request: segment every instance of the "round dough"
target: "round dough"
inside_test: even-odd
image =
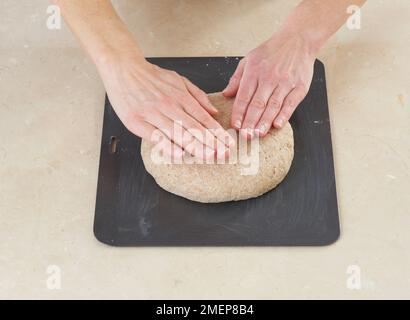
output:
[[[238,161],[234,164],[227,163],[223,164],[155,164],[151,158],[152,145],[144,140],[141,145],[141,154],[146,170],[152,175],[159,186],[170,192],[194,201],[209,203],[248,199],[262,195],[275,187],[284,179],[290,168],[293,159],[294,149],[293,132],[291,127],[288,123],[282,130],[272,129],[259,143],[259,153],[255,152],[251,156],[250,147],[251,142],[248,142],[248,155],[251,162],[245,165]],[[216,118],[226,130],[230,128],[230,121],[233,99],[226,98],[220,93],[209,94],[210,101],[219,111]],[[254,174],[243,175],[243,170],[252,166],[259,169]],[[237,150],[240,145],[238,141]]]

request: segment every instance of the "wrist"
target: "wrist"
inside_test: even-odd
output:
[[[138,63],[142,63],[146,61],[135,40],[129,34],[125,34],[117,33],[114,38],[107,37],[100,39],[94,47],[89,50],[90,55],[97,68],[101,68],[107,65],[112,64],[119,60],[127,59],[131,59]]]
[[[91,59],[98,69],[102,68],[106,65],[112,64],[119,59],[127,57],[131,57],[136,60],[141,61],[145,60],[143,55],[132,35],[120,19],[108,19],[105,21],[94,21],[80,30],[82,31],[77,33],[81,42]]]
[[[306,45],[309,51],[312,55],[317,56],[319,52],[320,48],[321,48],[325,41],[323,39],[322,35],[318,32],[314,30],[306,30],[308,31],[301,32],[300,35],[303,38]]]
[[[294,40],[300,42],[309,54],[315,57],[319,54],[318,53],[324,42],[323,38],[319,32],[312,30],[308,30],[300,31],[296,29],[284,26],[278,33],[271,38],[273,41],[273,38],[279,39],[279,41],[288,41],[293,38]]]
[[[92,55],[92,59],[97,67],[97,69],[102,69],[106,67],[117,63],[118,61],[131,60],[137,65],[141,64],[141,65],[147,62],[142,54],[136,45],[124,46],[117,48],[115,48],[109,45],[102,47],[98,50]]]
[[[101,77],[103,81],[109,80],[118,76],[122,76],[130,72],[135,72],[145,74],[151,70],[152,70],[152,66],[142,55],[140,51],[132,47],[125,47],[117,48],[107,47],[99,53],[96,57],[96,63],[97,70]]]

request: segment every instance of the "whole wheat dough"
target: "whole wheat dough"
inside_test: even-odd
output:
[[[152,175],[159,186],[170,192],[194,201],[209,203],[248,199],[262,195],[275,187],[284,179],[290,168],[293,159],[294,149],[293,132],[289,123],[281,130],[272,129],[259,143],[259,169],[255,175],[242,175],[240,170],[250,166],[239,163],[233,164],[154,164],[150,156],[152,147],[149,142],[143,141],[141,147],[141,154],[146,170]],[[226,98],[220,93],[209,94],[210,101],[219,111],[216,118],[225,129],[230,129],[230,119],[233,100]],[[253,157],[251,161],[257,161],[257,157]]]

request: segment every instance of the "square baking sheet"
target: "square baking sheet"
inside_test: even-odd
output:
[[[127,131],[114,112],[108,99],[106,98],[101,148],[94,226],[94,233],[97,239],[106,244],[117,246],[318,246],[331,244],[339,238],[339,222],[325,77],[324,65],[316,60],[313,80],[309,93],[294,114],[290,122],[294,131],[295,143],[295,155],[289,174],[278,187],[260,197],[243,201],[213,204],[204,204],[190,201],[162,190],[145,170],[140,154],[140,139]],[[241,57],[195,57],[191,58],[152,58],[147,60],[164,68],[175,70],[188,78],[207,93],[215,92],[223,90]]]

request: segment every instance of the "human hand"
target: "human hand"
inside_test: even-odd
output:
[[[315,58],[305,40],[300,36],[286,37],[277,36],[272,38],[253,50],[241,60],[228,85],[223,92],[226,97],[236,96],[233,107],[231,125],[237,129],[246,129],[248,137],[252,138],[256,134],[264,137],[272,126],[279,128],[283,127],[297,107],[307,94],[313,77],[313,69]]]
[[[206,160],[216,157],[223,158],[229,154],[229,146],[234,145],[234,140],[212,116],[218,112],[216,108],[212,106],[206,94],[187,79],[179,75],[175,72],[163,69],[135,56],[123,56],[119,55],[109,59],[98,68],[106,88],[109,99],[118,116],[128,130],[140,137],[152,142],[158,134],[168,142],[163,152],[173,159],[181,159],[185,151],[194,156]]]

